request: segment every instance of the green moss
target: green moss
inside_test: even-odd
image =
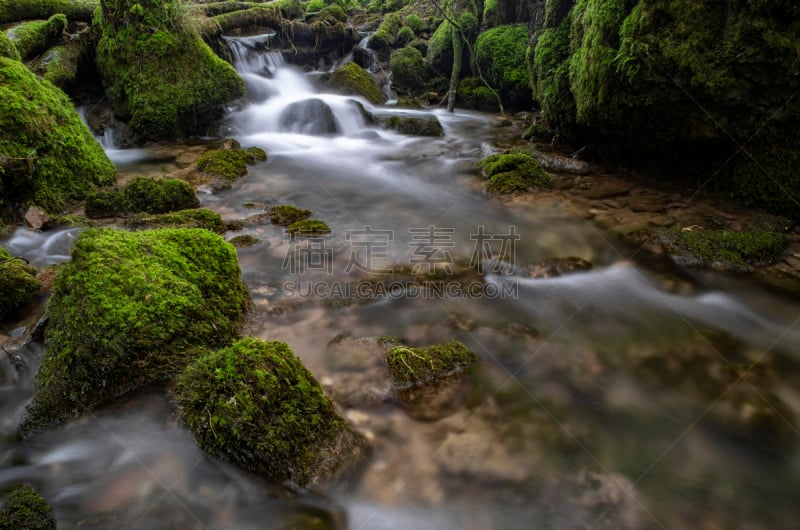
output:
[[[404,26],[411,29],[416,36],[427,29],[425,22],[416,14],[412,13],[407,16],[404,21]]]
[[[330,75],[329,84],[333,87],[354,95],[360,95],[375,105],[385,103],[387,99],[384,93],[375,83],[366,71],[357,64],[350,62],[337,70]]]
[[[3,508],[0,512],[0,529],[7,530],[55,530],[56,524],[51,508],[43,497],[32,487],[28,485],[23,485],[15,488],[2,496]]]
[[[322,221],[314,219],[305,219],[293,222],[287,227],[286,232],[294,237],[311,237],[319,235],[329,234],[331,231],[327,224]]]
[[[247,166],[256,162],[267,160],[267,153],[260,148],[254,147],[243,149],[236,147],[213,149],[207,151],[201,155],[196,164],[197,169],[218,180],[218,187],[230,187],[233,181],[247,173]]]
[[[10,29],[6,32],[8,37],[13,41],[22,59],[26,60],[39,55],[61,38],[62,34],[67,26],[67,19],[65,15],[61,14],[57,14],[45,21],[34,21],[24,22]]]
[[[178,378],[173,391],[181,419],[193,431],[200,446],[207,452],[274,481],[291,480],[302,485],[313,482],[315,471],[326,455],[324,449],[333,446],[348,428],[313,376],[285,343],[245,338],[222,350],[207,354],[190,364]]]
[[[27,410],[21,428],[24,433],[33,432],[93,409],[142,386],[166,383],[198,355],[198,348],[213,348],[229,344],[236,336],[248,302],[247,290],[240,280],[236,251],[218,235],[199,229],[167,229],[133,232],[89,228],[80,234],[72,248],[72,260],[64,265],[56,277],[48,304],[49,321],[45,333],[45,351],[35,380],[37,391]]]
[[[112,2],[103,0],[100,12],[101,37],[97,47],[97,66],[107,93],[117,115],[128,121],[132,133],[144,140],[163,140],[204,131],[205,125],[218,116],[222,105],[244,95],[244,84],[231,65],[216,56],[192,27],[184,3],[176,0],[159,1],[149,0]],[[134,4],[141,6],[142,14],[136,14],[130,10]]]
[[[454,29],[450,22],[444,21],[438,26],[429,40],[427,57],[427,61],[430,67],[440,74],[449,77],[453,66],[454,59],[452,41]]]
[[[390,116],[386,122],[387,127],[396,131],[402,134],[437,137],[445,135],[441,124],[436,116],[415,116],[407,115],[397,116]]]
[[[190,209],[170,213],[150,215],[151,214],[137,214],[126,218],[122,224],[126,228],[140,230],[144,229],[171,228],[200,228],[208,230],[218,234],[223,234],[226,230],[226,226],[220,215],[212,210],[204,209]]]
[[[510,153],[490,155],[479,162],[479,166],[489,178],[487,189],[490,193],[498,193],[502,194],[526,191],[533,189],[553,189],[553,183],[550,177],[533,157],[524,153],[511,152]]]
[[[7,36],[4,31],[0,30],[0,57],[5,57],[9,58],[13,60],[21,60],[20,54],[14,44]]]
[[[269,213],[270,222],[284,226],[288,226],[296,222],[310,217],[312,211],[298,208],[292,205],[278,205],[270,208]]]
[[[368,42],[368,46],[382,55],[388,54],[388,50],[395,45],[397,34],[402,24],[402,19],[398,14],[393,13],[386,16],[385,17],[376,31],[370,38]]]
[[[512,108],[528,108],[532,107],[531,90],[526,60],[526,52],[529,39],[527,25],[510,25],[495,28],[485,31],[478,36],[475,46],[475,61],[479,64],[482,73],[492,87],[498,90],[502,99],[506,105]]]
[[[84,209],[86,216],[91,219],[110,217],[117,216],[124,212],[123,196],[116,188],[91,190],[87,195],[86,201]]]
[[[125,210],[129,212],[144,212],[153,214],[164,213],[198,207],[199,202],[192,187],[187,182],[174,178],[155,179],[136,176],[121,190],[124,197]]]
[[[0,247],[0,320],[2,320],[27,303],[31,295],[39,289],[40,285],[36,277],[36,269],[28,265],[23,259],[14,257],[4,248]]]
[[[82,199],[90,188],[111,184],[116,177],[116,169],[80,118],[66,95],[49,83],[41,81],[20,62],[0,57],[0,129],[3,133],[0,138],[0,208],[7,208],[12,204],[31,202],[52,213],[59,211],[70,201]]]
[[[245,248],[253,246],[261,242],[262,241],[250,235],[241,235],[233,238],[229,240],[229,243],[233,245],[236,248]]]
[[[310,0],[305,8],[305,13],[315,13],[322,10],[327,4],[326,0]]]
[[[407,26],[402,26],[397,34],[395,44],[400,47],[404,47],[408,45],[415,38],[415,34],[413,29]]]
[[[72,87],[76,81],[81,60],[84,54],[83,46],[79,41],[75,41],[62,45],[56,46],[45,52],[36,64],[37,68],[41,68],[44,72],[42,77],[60,88],[65,89]]]
[[[347,20],[347,14],[341,6],[337,4],[333,4],[326,7],[320,11],[319,15],[323,20],[329,18],[335,20],[333,21],[346,22]]]
[[[395,346],[387,352],[386,359],[395,385],[400,387],[412,385],[425,385],[438,378],[445,377],[461,372],[478,360],[478,356],[458,341],[454,340],[442,344],[419,348],[412,348],[404,346]]]
[[[782,257],[788,245],[788,237],[784,234],[766,231],[758,232],[733,232],[722,230],[684,230],[677,229],[661,234],[658,239],[665,245],[669,252],[676,256],[680,261],[689,265],[709,266],[717,269],[734,270],[748,270],[751,265],[767,265]]]
[[[417,48],[407,47],[396,50],[391,54],[390,67],[392,74],[392,83],[395,88],[414,93],[423,91],[425,87],[426,81],[429,76],[427,68],[421,53]]]
[[[479,78],[465,78],[459,83],[458,90],[458,94],[465,102],[470,107],[477,110],[491,112],[495,112],[499,111],[498,103],[496,98],[489,88],[487,88]]]
[[[483,18],[483,22],[485,26],[491,27],[496,26],[498,22],[498,0],[485,0],[484,3]]]

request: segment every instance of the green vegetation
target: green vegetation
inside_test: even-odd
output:
[[[61,45],[55,46],[46,51],[36,63],[36,68],[44,71],[42,78],[64,90],[69,89],[76,81],[79,66],[84,54],[84,48],[80,41],[76,41]]]
[[[298,221],[306,219],[311,216],[312,211],[298,208],[292,205],[278,205],[270,208],[269,213],[270,222],[284,226],[288,226]]]
[[[379,56],[388,56],[389,51],[395,44],[398,32],[402,24],[401,16],[393,12],[392,14],[386,15],[376,31],[370,38],[368,42],[368,46],[379,54]]]
[[[487,186],[487,192],[503,194],[532,190],[550,189],[554,186],[552,180],[535,159],[528,154],[516,152],[490,155],[479,162],[479,166],[489,179]]]
[[[319,235],[331,234],[331,231],[327,224],[322,221],[314,219],[305,219],[292,222],[285,231],[293,237],[313,237]]]
[[[496,98],[489,88],[485,86],[479,78],[465,78],[459,83],[458,94],[469,107],[478,110],[492,112],[496,112],[499,110],[498,103]]]
[[[385,103],[387,99],[385,94],[375,83],[366,71],[357,64],[350,62],[337,70],[330,75],[328,82],[332,87],[343,91],[349,94],[359,95],[363,97],[373,104],[380,104]]]
[[[261,242],[262,241],[250,235],[241,235],[233,238],[228,242],[236,248],[245,248],[253,246]]]
[[[13,256],[4,248],[0,247],[0,320],[2,320],[27,303],[31,295],[39,289],[40,285],[36,277],[36,269],[30,266],[22,259]]]
[[[0,57],[5,57],[9,58],[13,60],[21,60],[20,55],[14,44],[6,35],[4,31],[0,31]]]
[[[42,82],[20,62],[0,56],[0,129],[3,133],[0,137],[0,209],[8,209],[13,204],[31,202],[51,213],[60,212],[70,201],[83,199],[89,189],[111,184],[116,176],[116,170],[81,119],[64,93],[47,82]]]
[[[218,234],[223,234],[226,230],[226,225],[219,214],[211,210],[201,208],[185,210],[169,213],[152,215],[146,214],[136,214],[128,217],[122,222],[125,228],[140,230],[144,229],[171,228],[200,228],[208,230]]]
[[[421,53],[417,48],[407,47],[396,50],[391,54],[390,67],[392,74],[392,83],[395,88],[412,93],[417,93],[424,90],[427,73],[427,68]]]
[[[708,187],[739,202],[800,218],[796,192],[800,187],[800,177],[795,169],[800,157],[792,138],[800,120],[800,102],[791,98],[800,88],[797,57],[797,36],[800,32],[800,5],[788,2],[746,2],[726,10],[713,3],[665,0],[613,2],[606,0],[580,0],[567,12],[568,2],[549,0],[546,25],[529,57],[534,91],[549,125],[569,140],[592,143],[597,153],[609,160],[618,160],[651,174],[682,179],[690,184],[705,183],[713,176]],[[739,146],[746,146],[746,153],[738,153]]]
[[[218,149],[211,149],[202,154],[196,164],[197,169],[216,179],[218,188],[229,188],[235,179],[244,176],[247,172],[247,165],[267,160],[267,155],[265,151],[257,147],[242,149],[238,147],[238,142],[235,142],[235,146],[230,146]]]
[[[498,90],[505,105],[512,108],[528,108],[532,107],[531,91],[526,61],[526,52],[528,45],[528,30],[526,25],[511,25],[493,28],[482,33],[478,36],[474,49],[475,55],[474,59],[478,64],[483,75],[492,87]]]
[[[1,496],[3,506],[0,516],[0,530],[55,530],[56,524],[51,508],[43,497],[32,487],[28,485],[22,485]]]
[[[388,118],[386,122],[387,127],[402,134],[437,137],[445,135],[441,124],[436,116],[428,116],[396,115]]]
[[[231,65],[216,56],[192,27],[186,5],[178,0],[123,0],[115,2],[102,0],[99,12],[101,35],[97,48],[97,66],[116,115],[128,123],[133,134],[144,140],[164,140],[204,131],[203,127],[216,116],[222,105],[244,95],[244,84]]]
[[[453,375],[462,372],[478,360],[478,356],[458,341],[453,340],[445,343],[421,348],[413,348],[405,346],[394,346],[387,351],[386,359],[395,385],[400,387],[412,385],[425,385],[436,379]]]
[[[228,461],[276,482],[288,479],[302,485],[316,482],[318,470],[326,458],[337,457],[332,451],[341,438],[349,434],[349,429],[313,376],[284,342],[267,342],[245,337],[229,347],[203,356],[191,363],[177,379],[173,391],[181,419],[195,435],[199,445],[210,454]]]
[[[165,213],[199,207],[199,202],[192,187],[186,182],[178,179],[166,178],[153,179],[137,176],[121,189],[110,188],[97,190],[89,194],[86,201],[85,212],[88,218],[98,218],[122,215],[129,213],[143,212],[153,214]]]
[[[14,44],[20,55],[23,60],[28,60],[42,53],[59,40],[67,26],[68,22],[66,16],[62,14],[57,14],[44,21],[34,21],[24,22],[8,30],[6,33],[8,37]]]
[[[429,40],[427,58],[428,65],[434,70],[440,74],[449,77],[453,64],[454,59],[452,42],[454,33],[454,27],[447,21],[443,21],[436,29]]]
[[[37,392],[27,410],[21,428],[23,433],[31,433],[93,409],[140,387],[168,382],[205,348],[216,348],[228,344],[235,338],[248,303],[247,290],[240,280],[236,251],[218,235],[199,229],[167,229],[133,232],[104,229],[88,229],[79,235],[72,250],[72,260],[63,265],[54,282],[48,305],[49,320],[45,333],[45,351],[36,376]]]
[[[722,230],[687,230],[675,229],[659,235],[658,239],[667,249],[681,261],[690,265],[698,265],[727,270],[748,270],[751,265],[767,265],[772,263],[783,255],[788,245],[788,237],[784,234],[766,231],[754,232],[733,232]]]

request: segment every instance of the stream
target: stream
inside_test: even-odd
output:
[[[0,376],[0,489],[25,481],[36,487],[53,507],[60,528],[219,529],[304,528],[300,515],[326,521],[330,528],[406,530],[461,529],[703,528],[797,529],[800,518],[800,467],[797,416],[800,412],[800,300],[768,288],[746,275],[685,271],[668,262],[637,261],[635,250],[556,203],[538,208],[487,198],[474,163],[492,152],[504,133],[492,114],[380,108],[358,98],[319,91],[317,73],[305,73],[285,63],[281,54],[257,50],[261,37],[228,38],[238,69],[248,87],[249,100],[225,118],[222,135],[269,153],[227,191],[199,190],[200,202],[230,220],[246,218],[280,203],[306,208],[332,228],[331,235],[310,240],[288,239],[280,226],[255,222],[225,236],[252,235],[261,243],[239,250],[240,265],[255,306],[248,334],[287,342],[343,409],[344,416],[371,441],[373,450],[354,475],[300,496],[203,454],[172,416],[163,391],[151,390],[21,442],[16,435],[41,347],[36,341],[6,352]],[[435,422],[412,419],[392,398],[377,336],[400,336],[411,346],[459,339],[482,360],[461,408]],[[38,267],[66,260],[77,228],[38,233],[18,228],[2,244]],[[403,135],[371,124],[359,106],[369,112],[437,116],[446,134],[437,138]],[[154,149],[123,150],[105,146],[122,173],[156,175],[177,167]],[[574,255],[592,263],[592,270],[543,279],[528,278],[528,264]],[[400,269],[435,274],[447,289],[439,293],[386,272]],[[482,277],[470,272],[469,263],[482,265]],[[6,332],[16,338],[25,331],[22,325]]]

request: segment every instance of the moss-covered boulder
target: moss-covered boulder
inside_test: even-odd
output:
[[[491,112],[499,112],[499,107],[497,99],[490,89],[478,78],[465,78],[459,83],[458,90],[458,95],[466,105],[476,110]]]
[[[475,42],[475,62],[480,66],[480,70],[491,86],[497,90],[506,107],[521,109],[530,109],[533,103],[526,60],[526,55],[528,44],[528,29],[526,25],[510,25],[490,29],[480,34]]]
[[[130,182],[120,189],[110,188],[95,190],[88,194],[85,207],[85,212],[88,218],[98,218],[124,215],[130,213],[142,212],[152,214],[160,214],[199,207],[199,202],[192,187],[186,182],[178,179],[168,178],[148,178],[136,175]]]
[[[24,259],[14,256],[4,248],[0,247],[0,320],[2,320],[24,305],[29,300],[30,296],[40,288],[40,284],[36,277],[36,269],[28,265]]]
[[[312,219],[304,219],[293,222],[286,228],[286,232],[293,237],[317,237],[315,236],[330,234],[331,230],[326,223],[320,220]]]
[[[57,14],[44,21],[28,21],[17,25],[6,31],[6,33],[9,38],[14,44],[20,55],[23,60],[28,60],[42,53],[61,39],[62,35],[66,28],[68,23],[66,16],[62,14]]]
[[[97,48],[97,65],[108,96],[118,117],[128,122],[132,133],[142,140],[161,140],[204,132],[211,121],[219,117],[223,105],[244,95],[244,84],[231,65],[216,56],[193,27],[191,17],[184,2],[176,0],[101,0],[99,15],[101,35]]]
[[[310,210],[298,208],[292,205],[278,205],[270,208],[269,213],[269,219],[271,223],[283,226],[288,226],[298,221],[304,220],[311,216],[312,212]]]
[[[76,85],[79,69],[85,56],[85,50],[84,43],[77,39],[63,44],[55,46],[47,50],[35,63],[34,67],[37,72],[42,71],[42,78],[50,82],[63,90],[68,91]]]
[[[126,217],[122,223],[125,228],[137,230],[149,230],[161,228],[202,228],[218,234],[224,233],[227,229],[225,223],[219,214],[211,210],[201,208],[185,210],[162,214],[136,214]]]
[[[243,248],[248,248],[258,244],[262,241],[253,236],[247,234],[234,237],[229,240],[229,243],[238,249]]]
[[[56,277],[48,304],[49,319],[45,333],[45,351],[35,380],[37,391],[27,410],[21,427],[22,433],[29,433],[80,415],[142,386],[165,384],[198,355],[198,349],[220,347],[230,343],[236,336],[248,302],[247,290],[240,281],[236,250],[218,235],[199,229],[168,229],[134,232],[90,228],[82,233],[74,243],[71,261],[66,263]]]
[[[387,352],[386,359],[393,382],[393,389],[400,402],[414,418],[431,420],[438,419],[451,411],[463,393],[461,377],[469,367],[479,360],[478,356],[459,341],[453,340],[443,344],[439,344],[423,347],[392,346]]]
[[[2,507],[0,511],[0,529],[7,530],[16,530],[20,529],[31,530],[55,530],[56,524],[51,508],[44,498],[32,487],[28,485],[21,485],[0,496]]]
[[[64,208],[69,201],[82,199],[90,188],[112,184],[116,175],[115,168],[89,130],[83,123],[66,95],[49,83],[41,81],[20,62],[0,56],[0,209],[7,209],[30,201],[49,212],[56,212]]]
[[[354,62],[350,62],[332,73],[328,79],[328,83],[333,89],[341,91],[347,94],[359,95],[363,97],[373,104],[381,104],[387,102],[387,97],[364,69]]]
[[[752,267],[768,265],[782,257],[788,246],[788,237],[784,234],[769,231],[747,232],[735,232],[723,230],[681,229],[677,228],[659,233],[656,238],[679,263],[692,266],[702,266],[722,270],[746,271]]]
[[[796,168],[800,160],[796,131],[800,122],[800,101],[794,96],[800,88],[797,37],[800,32],[800,5],[793,2],[696,2],[688,0],[640,0],[621,3],[607,0],[580,0],[575,3],[549,0],[547,21],[530,54],[533,86],[546,119],[561,135],[576,142],[591,143],[599,155],[658,176],[672,177],[715,191],[744,204],[764,207],[799,218],[800,204],[796,199],[800,185]]]
[[[428,77],[428,70],[421,53],[418,49],[411,47],[405,47],[392,52],[390,62],[390,67],[392,74],[392,83],[394,87],[402,91],[413,93],[417,93],[423,91]]]
[[[352,462],[363,446],[363,440],[351,431],[313,376],[285,343],[243,338],[229,347],[203,356],[191,363],[176,380],[172,393],[182,420],[195,435],[199,445],[207,452],[276,482],[290,480],[303,486],[327,480]]]
[[[19,53],[16,47],[12,41],[8,38],[4,31],[0,30],[0,57],[4,57],[9,58],[15,60],[20,60],[21,58]]]
[[[444,130],[440,122],[436,116],[432,115],[394,115],[387,118],[384,122],[387,128],[394,130],[402,134],[435,137],[444,136]]]
[[[402,23],[401,17],[396,13],[390,13],[384,17],[376,32],[371,36],[368,42],[369,48],[375,51],[380,59],[384,60],[388,59],[392,48],[394,47],[397,34],[401,27]]]
[[[507,153],[490,155],[479,162],[479,166],[489,180],[487,184],[487,191],[491,193],[503,194],[550,189],[554,187],[552,180],[533,157],[524,153],[513,152]]]
[[[244,176],[247,172],[247,166],[254,163],[267,160],[267,155],[265,151],[257,147],[243,149],[238,146],[238,141],[231,144],[227,144],[220,148],[211,149],[202,154],[196,162],[196,168],[214,179],[214,189],[228,189],[237,178]]]

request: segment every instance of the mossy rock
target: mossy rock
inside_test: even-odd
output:
[[[499,108],[497,99],[490,89],[484,85],[482,81],[478,78],[465,78],[459,83],[458,90],[458,94],[468,106],[476,110],[491,112],[498,112]]]
[[[386,359],[395,387],[404,388],[410,386],[426,385],[438,378],[448,377],[462,372],[479,360],[478,356],[459,341],[453,340],[445,343],[421,348],[414,348],[403,346],[394,346],[387,351]]]
[[[331,74],[328,80],[329,85],[334,89],[338,89],[347,93],[361,96],[374,104],[381,104],[386,102],[386,96],[363,68],[353,62],[348,63]]]
[[[104,0],[98,13],[101,34],[97,47],[97,67],[116,115],[128,124],[132,133],[141,140],[163,140],[205,132],[206,127],[221,115],[223,105],[245,95],[245,85],[231,65],[216,56],[191,25],[183,2],[176,0],[157,1],[126,0],[111,2]]]
[[[203,229],[167,229],[133,232],[104,229],[88,229],[79,235],[72,250],[72,260],[65,264],[56,277],[48,304],[49,319],[45,333],[45,351],[35,379],[37,391],[27,411],[20,430],[27,434],[80,415],[140,387],[167,383],[205,348],[217,348],[229,344],[237,335],[248,301],[247,290],[241,282],[236,250],[217,235]]]
[[[784,234],[766,231],[754,232],[734,232],[723,230],[685,230],[677,229],[661,232],[656,238],[681,264],[710,267],[715,269],[741,271],[749,270],[753,266],[769,265],[782,257],[788,245],[788,237]]]
[[[430,75],[421,53],[418,49],[411,47],[405,47],[392,52],[390,62],[390,67],[392,74],[392,83],[395,88],[412,93],[420,92],[424,90],[428,79]]]
[[[204,355],[190,364],[177,379],[172,392],[181,419],[194,434],[200,446],[210,454],[235,464],[275,482],[290,480],[303,486],[325,481],[351,462],[363,442],[346,424],[313,376],[284,342],[266,342],[252,338],[243,338],[227,348]]]
[[[43,72],[42,77],[56,86],[64,90],[68,90],[74,86],[76,82],[80,65],[85,53],[83,44],[78,40],[61,45],[55,46],[46,51],[35,63],[35,70]]]
[[[522,109],[530,109],[533,103],[526,58],[526,54],[529,37],[527,25],[510,25],[490,29],[480,34],[475,44],[475,61],[491,86],[498,90],[505,105],[511,108]]]
[[[211,210],[202,209],[191,209],[162,214],[137,214],[127,217],[123,222],[124,228],[139,230],[149,230],[161,228],[202,228],[218,234],[224,233],[227,229],[224,222],[219,214]]]
[[[4,248],[0,247],[0,320],[2,320],[27,303],[31,296],[40,288],[40,284],[36,277],[36,269],[30,266],[21,258],[15,257]]]
[[[552,189],[554,185],[550,177],[533,157],[524,153],[513,152],[501,154],[493,154],[477,163],[489,179],[486,190],[491,193],[504,194],[536,190]]]
[[[444,136],[444,130],[437,117],[432,115],[426,116],[402,115],[390,116],[385,122],[387,127],[402,134],[421,136],[437,137]]]
[[[312,219],[303,219],[292,223],[287,227],[286,232],[293,237],[314,237],[316,236],[330,234],[331,231],[327,224],[320,220]]]
[[[67,17],[62,14],[57,14],[44,21],[37,20],[24,22],[13,27],[6,31],[7,36],[13,42],[20,55],[23,60],[28,60],[40,54],[56,43],[60,39],[68,24]]]
[[[45,499],[30,485],[21,485],[0,496],[3,508],[0,512],[0,529],[7,530],[56,530],[56,523],[51,508]]]
[[[85,212],[88,218],[98,218],[116,216],[132,213],[142,212],[152,214],[166,213],[195,208],[199,207],[199,202],[192,187],[186,182],[178,179],[166,178],[149,178],[137,176],[121,189],[112,188],[96,190],[89,194],[86,201]]]
[[[229,240],[229,243],[233,245],[236,248],[247,248],[258,244],[262,241],[250,235],[241,235],[233,238]]]
[[[247,173],[247,166],[254,163],[267,160],[267,155],[265,151],[257,147],[252,147],[245,149],[238,148],[238,141],[236,146],[225,148],[211,149],[202,154],[196,162],[196,168],[215,179],[215,188],[220,189],[229,188],[236,179],[243,176]]]
[[[14,44],[8,37],[4,31],[0,30],[0,57],[4,57],[19,61],[21,58],[19,52]]]
[[[310,210],[298,208],[292,205],[278,205],[270,208],[269,213],[269,218],[271,223],[283,226],[288,226],[298,221],[304,220],[311,216],[312,212]]]
[[[0,56],[0,129],[3,133],[0,137],[0,208],[5,209],[27,202],[34,203],[48,212],[55,213],[63,209],[69,202],[83,199],[90,189],[111,184],[116,177],[116,169],[80,118],[73,105],[64,93],[46,81],[41,81],[20,62]]]

